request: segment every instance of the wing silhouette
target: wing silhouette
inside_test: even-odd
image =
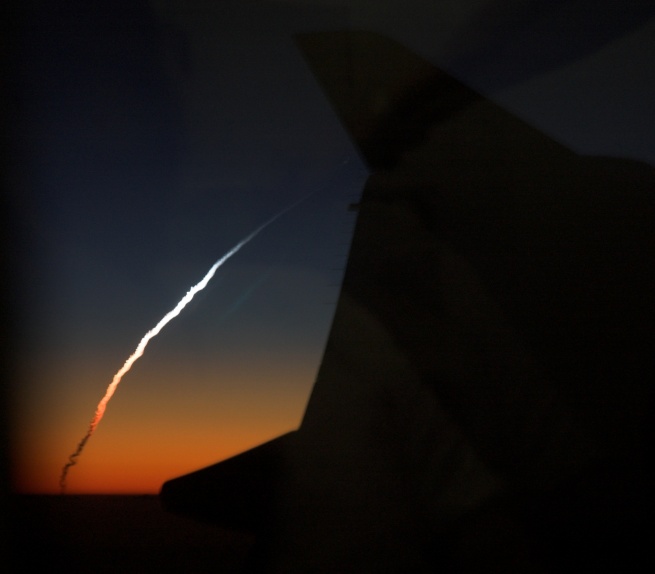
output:
[[[223,525],[258,532],[261,542],[258,565],[272,571],[429,571],[437,564],[504,564],[503,571],[513,571],[521,561],[536,561],[559,570],[562,564],[622,564],[631,557],[647,510],[650,415],[655,274],[652,263],[655,170],[637,161],[579,156],[386,37],[364,32],[324,32],[297,36],[297,44],[371,171],[357,209],[357,222],[339,299],[320,370],[300,429],[226,461],[165,483],[160,494],[165,508]],[[633,546],[621,546],[618,539],[627,534]]]

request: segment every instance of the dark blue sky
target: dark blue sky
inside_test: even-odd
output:
[[[35,225],[48,276],[47,296],[70,335],[107,321],[124,308],[155,317],[176,299],[181,287],[194,280],[234,243],[293,200],[313,190],[318,193],[274,226],[274,235],[244,251],[232,265],[260,264],[285,261],[291,265],[312,265],[318,252],[337,241],[347,242],[347,229],[339,226],[345,212],[318,216],[331,203],[344,202],[344,182],[362,169],[343,162],[355,156],[334,118],[325,112],[321,96],[295,50],[282,12],[275,21],[267,18],[265,27],[236,10],[213,24],[208,46],[180,30],[157,29],[154,14],[134,3],[69,4],[36,17],[24,35],[23,117],[35,203]],[[148,293],[147,301],[132,302],[121,286],[128,284],[137,292]],[[95,336],[85,331],[83,338],[88,344]],[[102,344],[108,344],[107,335],[96,334]],[[335,249],[333,267],[341,265]]]

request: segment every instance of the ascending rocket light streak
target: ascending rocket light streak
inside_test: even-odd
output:
[[[134,363],[143,355],[144,351],[150,340],[154,337],[174,318],[178,315],[197,293],[205,288],[214,275],[217,269],[266,227],[311,195],[310,193],[288,206],[254,231],[230,250],[222,257],[215,262],[200,282],[193,286],[174,308],[165,315],[154,328],[147,332],[141,340],[133,354],[126,360],[122,368],[115,374],[104,395],[98,404],[93,418],[85,435],[79,443],[75,451],[69,456],[69,460],[63,467],[59,481],[62,494],[65,492],[67,475],[70,468],[75,465],[85,446],[103,417],[108,403],[115,392],[122,378],[131,368]]]

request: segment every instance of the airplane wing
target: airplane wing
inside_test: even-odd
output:
[[[637,161],[579,156],[386,37],[364,32],[328,32],[299,35],[296,42],[371,171],[357,207],[357,222],[335,316],[310,401],[299,430],[236,457],[163,484],[161,499],[166,508],[230,527],[255,530],[262,541],[260,559],[270,571],[342,570],[429,571],[436,564],[543,560],[557,570],[563,563],[609,563],[622,531],[636,537],[646,508],[650,385],[654,370],[652,346],[655,317],[655,273],[652,263],[655,169]],[[619,546],[623,561],[629,553]]]

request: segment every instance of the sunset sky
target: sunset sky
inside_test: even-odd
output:
[[[68,492],[157,492],[163,481],[252,447],[299,425],[319,364],[337,297],[355,216],[346,207],[359,196],[366,172],[292,42],[283,10],[277,20],[260,16],[249,24],[241,10],[203,30],[201,20],[178,22],[182,31],[163,30],[147,10],[112,3],[92,9],[81,3],[37,19],[25,28],[22,66],[27,70],[23,111],[33,194],[22,201],[30,202],[31,261],[29,267],[30,323],[15,411],[15,482],[20,492],[57,492],[60,469],[83,436],[108,383],[140,341],[224,253],[289,204],[313,191],[311,196],[270,225],[223,266],[205,290],[150,343],[144,355],[125,376],[102,421],[68,478]],[[177,47],[174,42],[186,27],[197,31]],[[170,54],[161,47],[170,39]]]
[[[18,492],[58,493],[60,470],[84,434],[107,385],[143,337],[224,253],[293,201],[313,191],[309,198],[273,223],[224,265],[204,291],[156,337],[122,382],[101,423],[67,480],[69,493],[157,493],[165,480],[213,463],[299,426],[319,364],[338,293],[356,215],[347,208],[360,194],[368,173],[294,44],[292,33],[349,26],[387,33],[579,153],[622,156],[655,164],[655,71],[655,21],[635,7],[635,18],[618,22],[604,5],[587,21],[596,39],[569,44],[544,56],[539,46],[556,40],[567,18],[554,2],[526,2],[530,7],[554,11],[525,37],[516,33],[529,12],[510,13],[492,1],[450,3],[388,2],[382,10],[363,0],[345,9],[325,0],[319,10],[304,2],[49,2],[25,12],[11,70],[19,105],[14,125],[17,189],[12,203],[22,220],[23,339],[11,413],[13,480]],[[572,2],[569,20],[589,13],[589,1]]]

